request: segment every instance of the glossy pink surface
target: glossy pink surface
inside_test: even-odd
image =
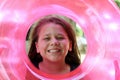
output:
[[[30,74],[29,76],[32,80],[36,80],[36,78],[41,79],[46,79],[44,80],[51,79],[58,79],[79,80],[77,79],[86,80],[120,80],[120,36],[119,38],[120,32],[120,11],[114,2],[105,0],[67,0],[16,0],[0,0],[0,80],[25,80],[26,73]],[[42,16],[48,15],[49,14],[61,14],[70,18],[76,21],[82,28],[84,32],[87,39],[87,54],[85,59],[81,65],[74,71],[64,75],[49,75],[40,71],[37,70],[30,62],[26,54],[25,40],[27,32],[31,25],[38,19]]]

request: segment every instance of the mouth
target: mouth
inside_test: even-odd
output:
[[[60,49],[51,49],[47,51],[50,53],[55,53],[62,52],[62,50]]]

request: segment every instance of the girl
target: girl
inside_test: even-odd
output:
[[[76,36],[74,31],[71,25],[67,22],[61,18],[59,17],[52,16],[48,16],[40,20],[35,27],[32,33],[31,38],[32,39],[30,49],[28,55],[31,61],[34,65],[35,67],[44,72],[50,74],[64,74],[74,70],[76,68],[80,65],[80,53],[77,45]]]

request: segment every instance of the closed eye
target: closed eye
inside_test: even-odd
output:
[[[50,37],[47,37],[43,38],[43,40],[48,41],[50,40]]]
[[[55,39],[60,40],[66,39],[62,36],[59,36]]]

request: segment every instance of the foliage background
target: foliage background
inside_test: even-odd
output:
[[[120,9],[120,0],[114,0],[118,6]]]

